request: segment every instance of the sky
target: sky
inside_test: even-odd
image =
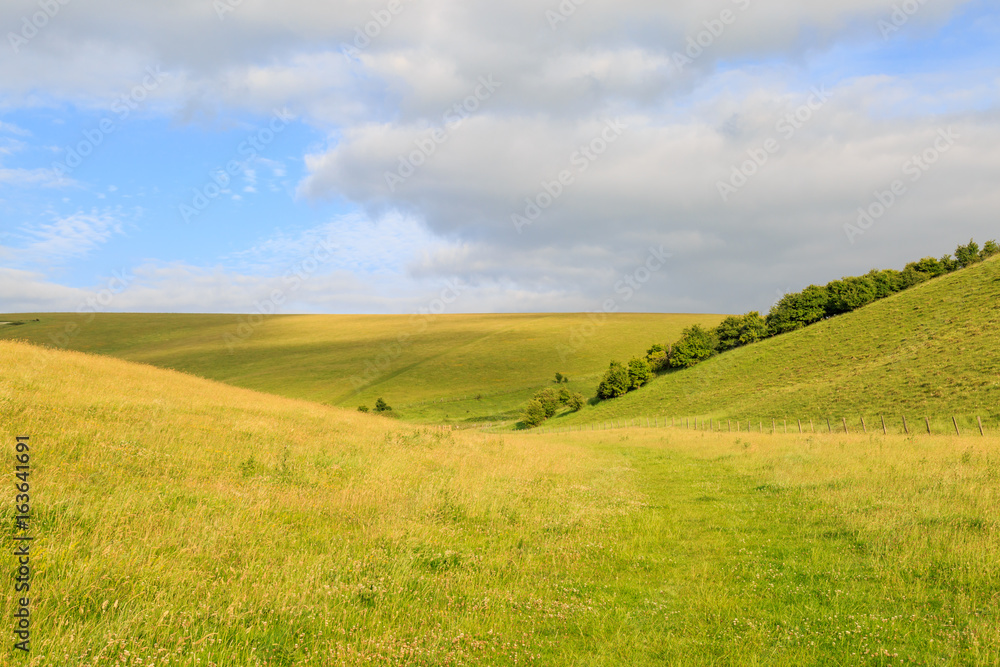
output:
[[[103,311],[265,313],[566,312],[603,311],[721,313],[766,312],[783,293],[952,251],[960,243],[1000,238],[1000,3],[956,0],[804,2],[800,0],[505,0],[283,0],[4,0],[0,10],[0,313]]]

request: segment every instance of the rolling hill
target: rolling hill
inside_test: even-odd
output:
[[[571,389],[589,393],[611,356],[628,357],[645,352],[648,339],[676,339],[684,328],[696,323],[714,327],[723,316],[703,315],[613,314],[596,326],[587,314],[497,315],[445,315],[426,318],[407,316],[274,316],[258,322],[236,315],[130,314],[21,314],[0,316],[0,320],[25,323],[0,326],[0,339],[12,339],[105,355],[182,371],[241,387],[343,407],[371,406],[381,396],[407,421],[442,422],[511,417],[535,390],[551,383],[556,371],[569,376]]]
[[[872,420],[881,414],[894,416],[894,428],[898,427],[901,414],[920,419],[919,428],[924,429],[923,416],[939,418],[957,414],[969,418],[978,415],[1000,427],[1000,259],[996,258],[936,279],[848,313],[790,333],[721,354],[691,368],[662,375],[639,390],[560,419],[561,424],[582,424],[629,417],[710,417],[749,420],[793,419],[850,418],[853,423],[861,414]]]
[[[743,664],[991,664],[1000,650],[1000,612],[994,602],[1000,580],[996,438],[730,435],[663,429],[545,435],[445,431],[244,389],[118,359],[0,340],[0,438],[12,454],[15,436],[30,436],[30,561],[31,660],[6,641],[0,649],[0,664],[259,667],[304,665]],[[0,511],[6,539],[19,535],[12,483]],[[14,618],[17,595],[0,594],[0,616]]]

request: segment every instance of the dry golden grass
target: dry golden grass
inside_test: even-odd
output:
[[[724,434],[648,429],[544,435],[446,432],[244,390],[127,362],[0,341],[0,429],[12,472],[13,436],[31,434],[34,514],[33,665],[196,665],[204,666],[384,664],[996,664],[1000,649],[998,530],[1000,511],[1000,442],[993,438]],[[13,490],[7,487],[0,509],[8,534],[12,530]],[[21,664],[6,641],[0,664]],[[0,615],[11,619],[12,595],[4,594]]]

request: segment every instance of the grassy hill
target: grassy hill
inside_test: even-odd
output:
[[[951,428],[939,418],[957,413],[968,420],[977,414],[1000,427],[1000,260],[994,259],[928,282],[857,310],[802,329],[719,355],[692,368],[663,375],[637,391],[561,419],[562,423],[591,423],[620,417],[699,416],[748,420],[817,419],[848,417],[857,429],[860,414],[872,421],[881,414],[893,417],[893,427],[898,429],[900,414],[918,420],[921,431],[925,414],[940,419],[935,428]]]
[[[0,316],[0,321],[20,321],[24,324],[0,326],[0,339],[20,339],[43,345],[62,344],[69,349],[96,353],[178,370],[242,387],[344,407],[370,406],[381,396],[405,419],[413,421],[459,421],[477,417],[496,419],[507,411],[513,416],[534,391],[551,383],[556,371],[570,376],[570,389],[591,392],[611,355],[625,358],[644,353],[650,340],[679,338],[682,329],[695,323],[712,326],[722,320],[718,315],[613,314],[597,327],[586,314],[510,315],[445,315],[426,320],[409,316],[273,316],[250,328],[243,317],[225,315],[133,314],[19,314]]]
[[[3,642],[0,664],[259,667],[303,665],[431,665],[890,664],[993,664],[1000,653],[1000,560],[1000,478],[996,438],[730,435],[659,429],[540,436],[443,431],[243,389],[116,359],[0,341],[0,437],[12,472],[14,435],[31,436],[32,650],[30,662]],[[0,514],[7,544],[14,529],[14,489],[8,484]],[[0,614],[12,624],[15,594],[0,595]],[[9,552],[2,558],[9,572],[16,566]]]

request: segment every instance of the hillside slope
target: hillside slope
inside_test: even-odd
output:
[[[994,421],[1000,418],[1000,259],[994,259],[928,282],[855,311],[802,329],[719,355],[692,368],[663,375],[637,391],[561,419],[562,424],[592,423],[617,417],[690,416],[700,415],[739,419],[810,418],[885,414],[918,416],[981,415]]]
[[[713,326],[723,318],[711,315],[615,314],[596,327],[585,314],[443,315],[425,319],[408,316],[273,316],[250,328],[239,315],[132,314],[23,314],[0,316],[0,320],[28,320],[25,324],[0,326],[0,339],[20,339],[43,345],[61,344],[69,349],[101,354],[178,370],[242,387],[344,407],[370,406],[381,396],[408,421],[443,421],[485,417],[517,409],[533,391],[550,383],[556,371],[570,376],[572,390],[588,391],[602,372],[609,354],[627,358],[645,352],[648,339],[676,339],[684,328],[695,323]]]

